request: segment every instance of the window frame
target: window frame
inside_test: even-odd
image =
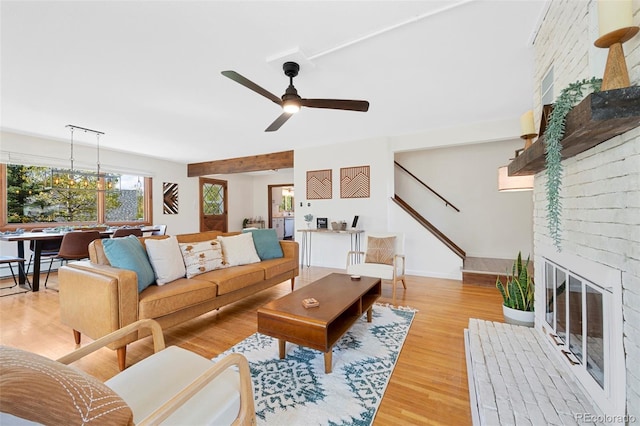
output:
[[[141,221],[106,221],[106,208],[103,195],[98,191],[97,212],[97,221],[52,222],[12,223],[8,223],[7,206],[7,163],[0,163],[0,190],[3,196],[0,199],[0,230],[4,231],[19,228],[30,230],[36,228],[58,226],[78,226],[98,223],[110,226],[137,225],[141,225],[150,226],[153,222],[153,210],[152,177],[144,177],[144,219]]]

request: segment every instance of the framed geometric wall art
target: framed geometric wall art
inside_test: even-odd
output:
[[[163,214],[178,214],[178,183],[171,183],[163,182]]]
[[[324,170],[307,171],[306,183],[307,199],[332,199],[332,169]]]
[[[340,168],[340,198],[370,198],[370,166],[361,166],[357,167]]]

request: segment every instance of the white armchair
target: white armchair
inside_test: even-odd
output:
[[[397,283],[401,282],[406,291],[405,272],[404,239],[404,235],[400,233],[372,233],[367,236],[367,243],[365,251],[349,251],[347,255],[347,273],[351,275],[356,275],[378,277],[384,280],[390,280],[392,284],[392,303],[396,305],[396,291]]]
[[[26,420],[42,423],[77,424],[134,424],[138,425],[175,424],[255,425],[256,421],[250,370],[246,358],[239,354],[232,354],[215,363],[190,351],[175,346],[165,347],[161,327],[157,322],[148,319],[138,321],[99,339],[55,361],[24,351],[7,347],[0,347],[0,377],[11,391],[0,393],[0,425],[5,421],[11,424]],[[66,366],[106,345],[142,328],[151,328],[155,353],[121,372],[103,384],[82,371]]]

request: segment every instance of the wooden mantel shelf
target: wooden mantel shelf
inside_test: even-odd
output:
[[[640,86],[592,93],[570,111],[566,118],[565,135],[561,142],[562,146],[562,159],[570,158],[618,135],[640,126]],[[545,169],[545,150],[544,137],[540,136],[528,149],[523,152],[510,163],[508,169],[509,175],[528,175],[537,173]]]

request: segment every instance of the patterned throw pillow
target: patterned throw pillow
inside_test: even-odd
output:
[[[112,390],[96,379],[79,370],[33,353],[5,346],[0,346],[0,381],[3,390],[0,394],[0,411],[38,423],[66,425],[82,424],[87,425],[97,424],[126,425],[133,423],[133,413],[125,401]]]
[[[394,236],[381,238],[369,236],[367,240],[367,249],[365,257],[365,263],[373,263],[393,265],[393,259],[395,252],[395,243],[396,237]]]
[[[186,269],[187,278],[191,278],[202,273],[217,269],[220,269],[228,266],[224,261],[222,254],[222,249],[220,243],[216,240],[188,243],[180,243],[180,248]]]

